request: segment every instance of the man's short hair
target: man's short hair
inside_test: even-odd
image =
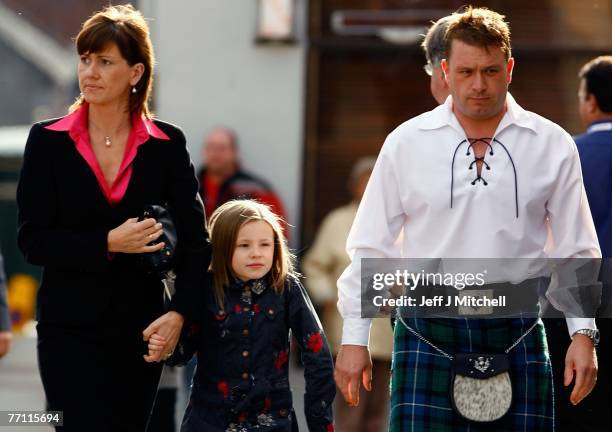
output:
[[[505,16],[486,8],[474,8],[469,5],[463,13],[454,13],[445,33],[444,47],[447,59],[451,58],[451,48],[453,40],[459,40],[469,45],[486,48],[490,46],[494,46],[499,47],[507,60],[511,57],[510,30],[507,22],[504,21]]]
[[[612,113],[612,56],[600,56],[590,61],[583,66],[579,73],[579,77],[585,80],[586,93],[594,95],[600,110],[605,113]]]
[[[441,18],[432,24],[427,31],[421,44],[423,50],[428,63],[435,67],[439,66],[440,62],[445,56],[444,38],[448,25],[452,18],[450,15]]]
[[[239,141],[238,136],[234,129],[230,127],[223,125],[217,125],[212,128],[208,132],[204,141],[203,145],[206,146],[209,136],[214,132],[221,131],[227,135],[230,140],[232,146],[235,151],[239,150]]]

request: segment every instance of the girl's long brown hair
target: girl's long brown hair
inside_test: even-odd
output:
[[[295,276],[294,267],[294,257],[289,251],[281,226],[279,216],[273,213],[268,206],[253,200],[234,200],[226,203],[217,208],[211,217],[209,226],[212,246],[212,257],[211,266],[213,274],[215,298],[219,307],[223,309],[226,288],[229,284],[232,273],[231,264],[236,242],[240,228],[246,223],[254,221],[263,221],[269,224],[274,234],[274,251],[273,262],[270,274],[272,287],[278,294],[282,293],[288,276]]]

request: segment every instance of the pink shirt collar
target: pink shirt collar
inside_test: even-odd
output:
[[[88,104],[84,103],[81,107],[50,125],[46,126],[46,129],[57,131],[68,131],[70,136],[76,143],[76,137],[84,134],[88,135],[87,123],[88,117]],[[138,117],[135,114],[132,119],[133,127],[138,136],[146,137],[145,142],[151,135],[155,138],[166,140],[170,139],[162,130],[157,127],[153,121],[142,116]]]
[[[132,162],[136,155],[138,147],[148,141],[150,137],[165,140],[171,140],[162,130],[157,127],[153,121],[142,116],[132,116],[132,126],[121,165],[116,177],[111,186],[107,183],[91,146],[87,125],[88,121],[88,104],[83,104],[81,107],[45,128],[50,130],[67,132],[76,145],[76,149],[90,166],[107,201],[112,205],[118,204],[126,193],[132,173]]]

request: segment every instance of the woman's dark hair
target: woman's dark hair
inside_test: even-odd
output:
[[[134,114],[142,114],[149,119],[152,115],[147,104],[152,91],[154,60],[154,54],[148,26],[142,14],[129,4],[127,5],[110,6],[96,13],[85,22],[76,38],[77,51],[79,55],[100,52],[110,43],[116,44],[120,53],[130,66],[140,63],[144,64],[144,71],[142,77],[135,86],[136,92],[129,92],[129,113]],[[72,112],[84,103],[84,99],[81,95],[70,108]]]

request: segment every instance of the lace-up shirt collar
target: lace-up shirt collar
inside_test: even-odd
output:
[[[434,130],[449,126],[461,134],[465,134],[461,126],[452,109],[452,96],[448,96],[445,102],[432,111],[418,117],[421,120],[417,123],[417,127],[422,130]],[[506,112],[499,125],[495,134],[499,134],[502,130],[511,125],[528,129],[538,134],[537,122],[534,121],[533,114],[523,109],[516,101],[510,93],[507,93],[506,102]]]

